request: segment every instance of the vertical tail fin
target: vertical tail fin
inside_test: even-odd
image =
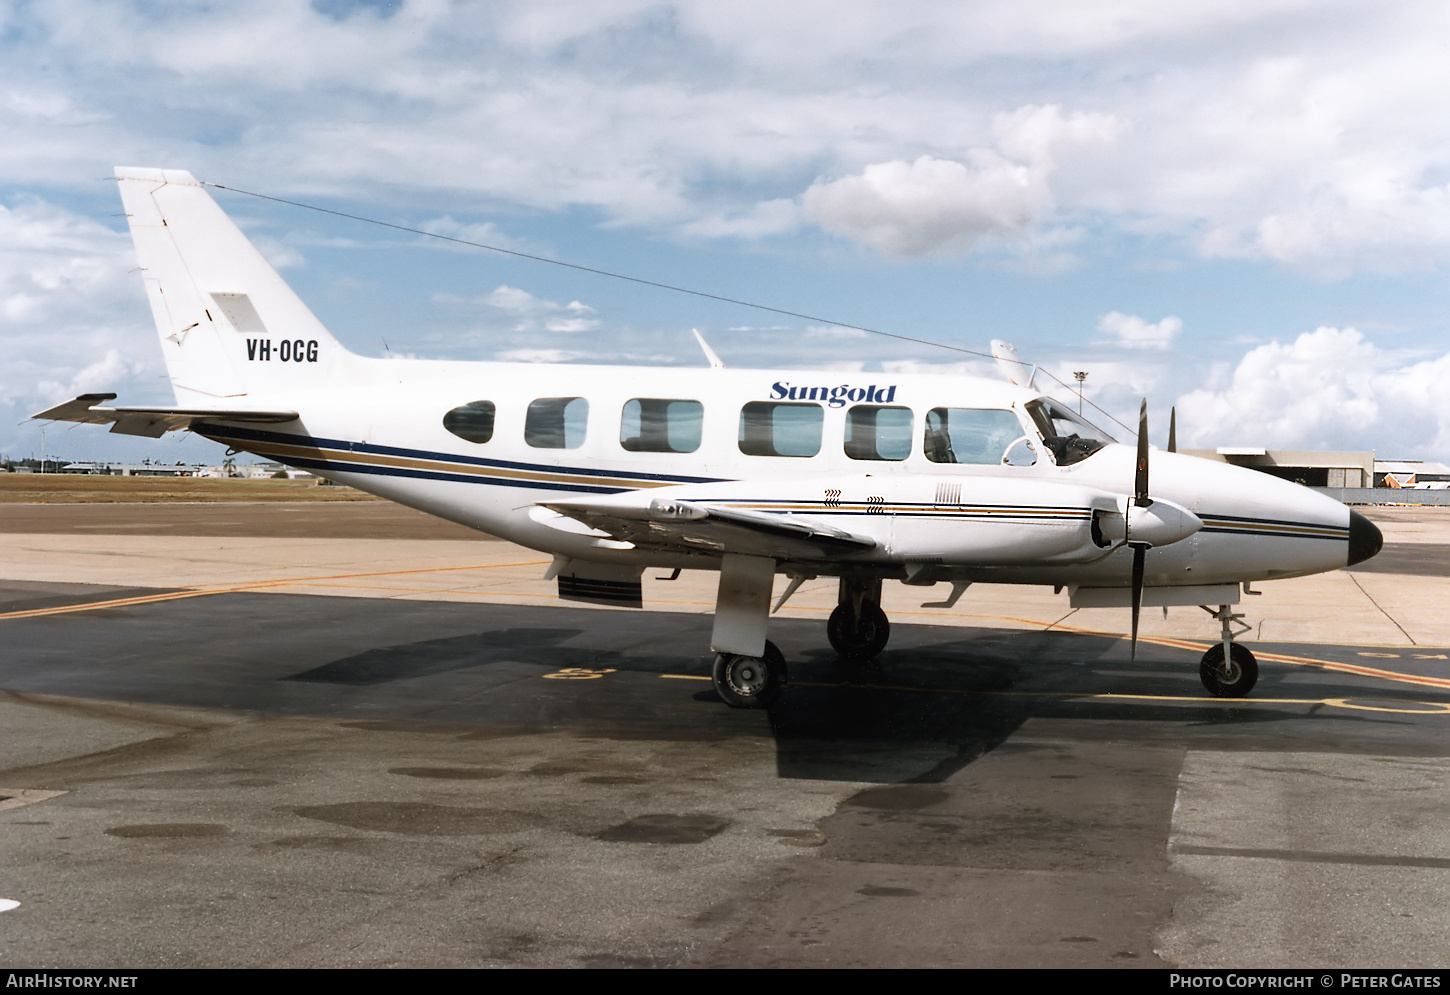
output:
[[[236,398],[272,398],[327,384],[351,357],[191,175],[186,171],[118,167],[115,171],[177,404],[199,407],[234,406]]]

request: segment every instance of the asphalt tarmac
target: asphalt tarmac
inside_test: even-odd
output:
[[[0,914],[0,962],[8,966],[681,966],[1442,967],[1450,962],[1450,784],[1450,657],[1431,615],[1399,610],[1393,596],[1433,601],[1450,573],[1450,517],[1400,521],[1379,561],[1396,569],[1330,579],[1307,600],[1366,597],[1367,605],[1319,605],[1347,621],[1311,640],[1249,640],[1263,667],[1254,696],[1236,703],[1208,699],[1197,678],[1204,626],[1178,637],[1162,621],[1132,659],[1120,634],[1035,623],[1041,603],[983,593],[995,615],[928,625],[895,610],[891,645],[873,668],[836,662],[810,605],[770,625],[792,668],[789,690],[767,713],[726,709],[708,684],[708,607],[691,594],[636,612],[566,606],[500,581],[435,589],[374,576],[530,561],[536,554],[391,512],[415,542],[390,547],[387,505],[329,506],[311,576],[281,588],[248,574],[267,536],[305,551],[309,530],[289,509],[189,505],[155,546],[134,545],[166,511],[116,511],[91,543],[94,512],[30,508],[22,529],[1,509],[0,598],[0,896],[21,904]],[[1297,601],[1265,596],[1268,632]],[[1348,621],[1380,614],[1374,640]],[[98,574],[131,583],[78,583]],[[458,560],[425,560],[434,546]]]

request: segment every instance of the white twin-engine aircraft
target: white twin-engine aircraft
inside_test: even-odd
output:
[[[890,633],[880,594],[884,579],[918,587],[950,582],[951,594],[935,606],[950,609],[972,582],[1048,585],[1069,590],[1072,606],[1131,606],[1135,649],[1140,606],[1201,605],[1221,622],[1222,637],[1201,660],[1201,681],[1214,696],[1243,696],[1257,681],[1257,661],[1233,636],[1240,585],[1343,568],[1378,553],[1382,535],[1366,518],[1314,491],[1264,474],[1169,452],[1153,451],[1150,489],[1145,405],[1136,446],[1123,445],[1031,386],[1019,363],[1003,362],[1010,384],[958,376],[726,370],[706,345],[709,369],[594,367],[364,358],[343,349],[187,171],[123,168],[115,171],[177,403],[167,407],[108,406],[115,394],[86,394],[34,417],[111,425],[112,432],[153,437],[179,428],[554,555],[549,572],[564,599],[639,608],[645,567],[718,570],[719,584],[711,641],[714,687],[732,707],[767,706],[786,683],[785,659],[766,637],[774,577],[792,578],[777,608],[808,578],[839,577],[839,603],[827,623],[827,638],[843,659],[869,659],[882,651]]]

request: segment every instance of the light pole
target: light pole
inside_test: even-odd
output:
[[[1089,374],[1085,371],[1075,371],[1073,375],[1077,381],[1079,394],[1079,414],[1083,414],[1083,383]]]

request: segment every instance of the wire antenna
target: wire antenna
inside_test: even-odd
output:
[[[892,339],[992,360],[992,354],[942,342],[914,337],[734,298],[542,256],[450,236],[323,207],[201,180],[204,186],[382,227],[520,258],[688,295],[867,333]],[[1088,400],[1087,404],[1128,431],[1130,427],[1093,402]],[[1044,368],[1043,373],[1070,392],[1070,386]]]

